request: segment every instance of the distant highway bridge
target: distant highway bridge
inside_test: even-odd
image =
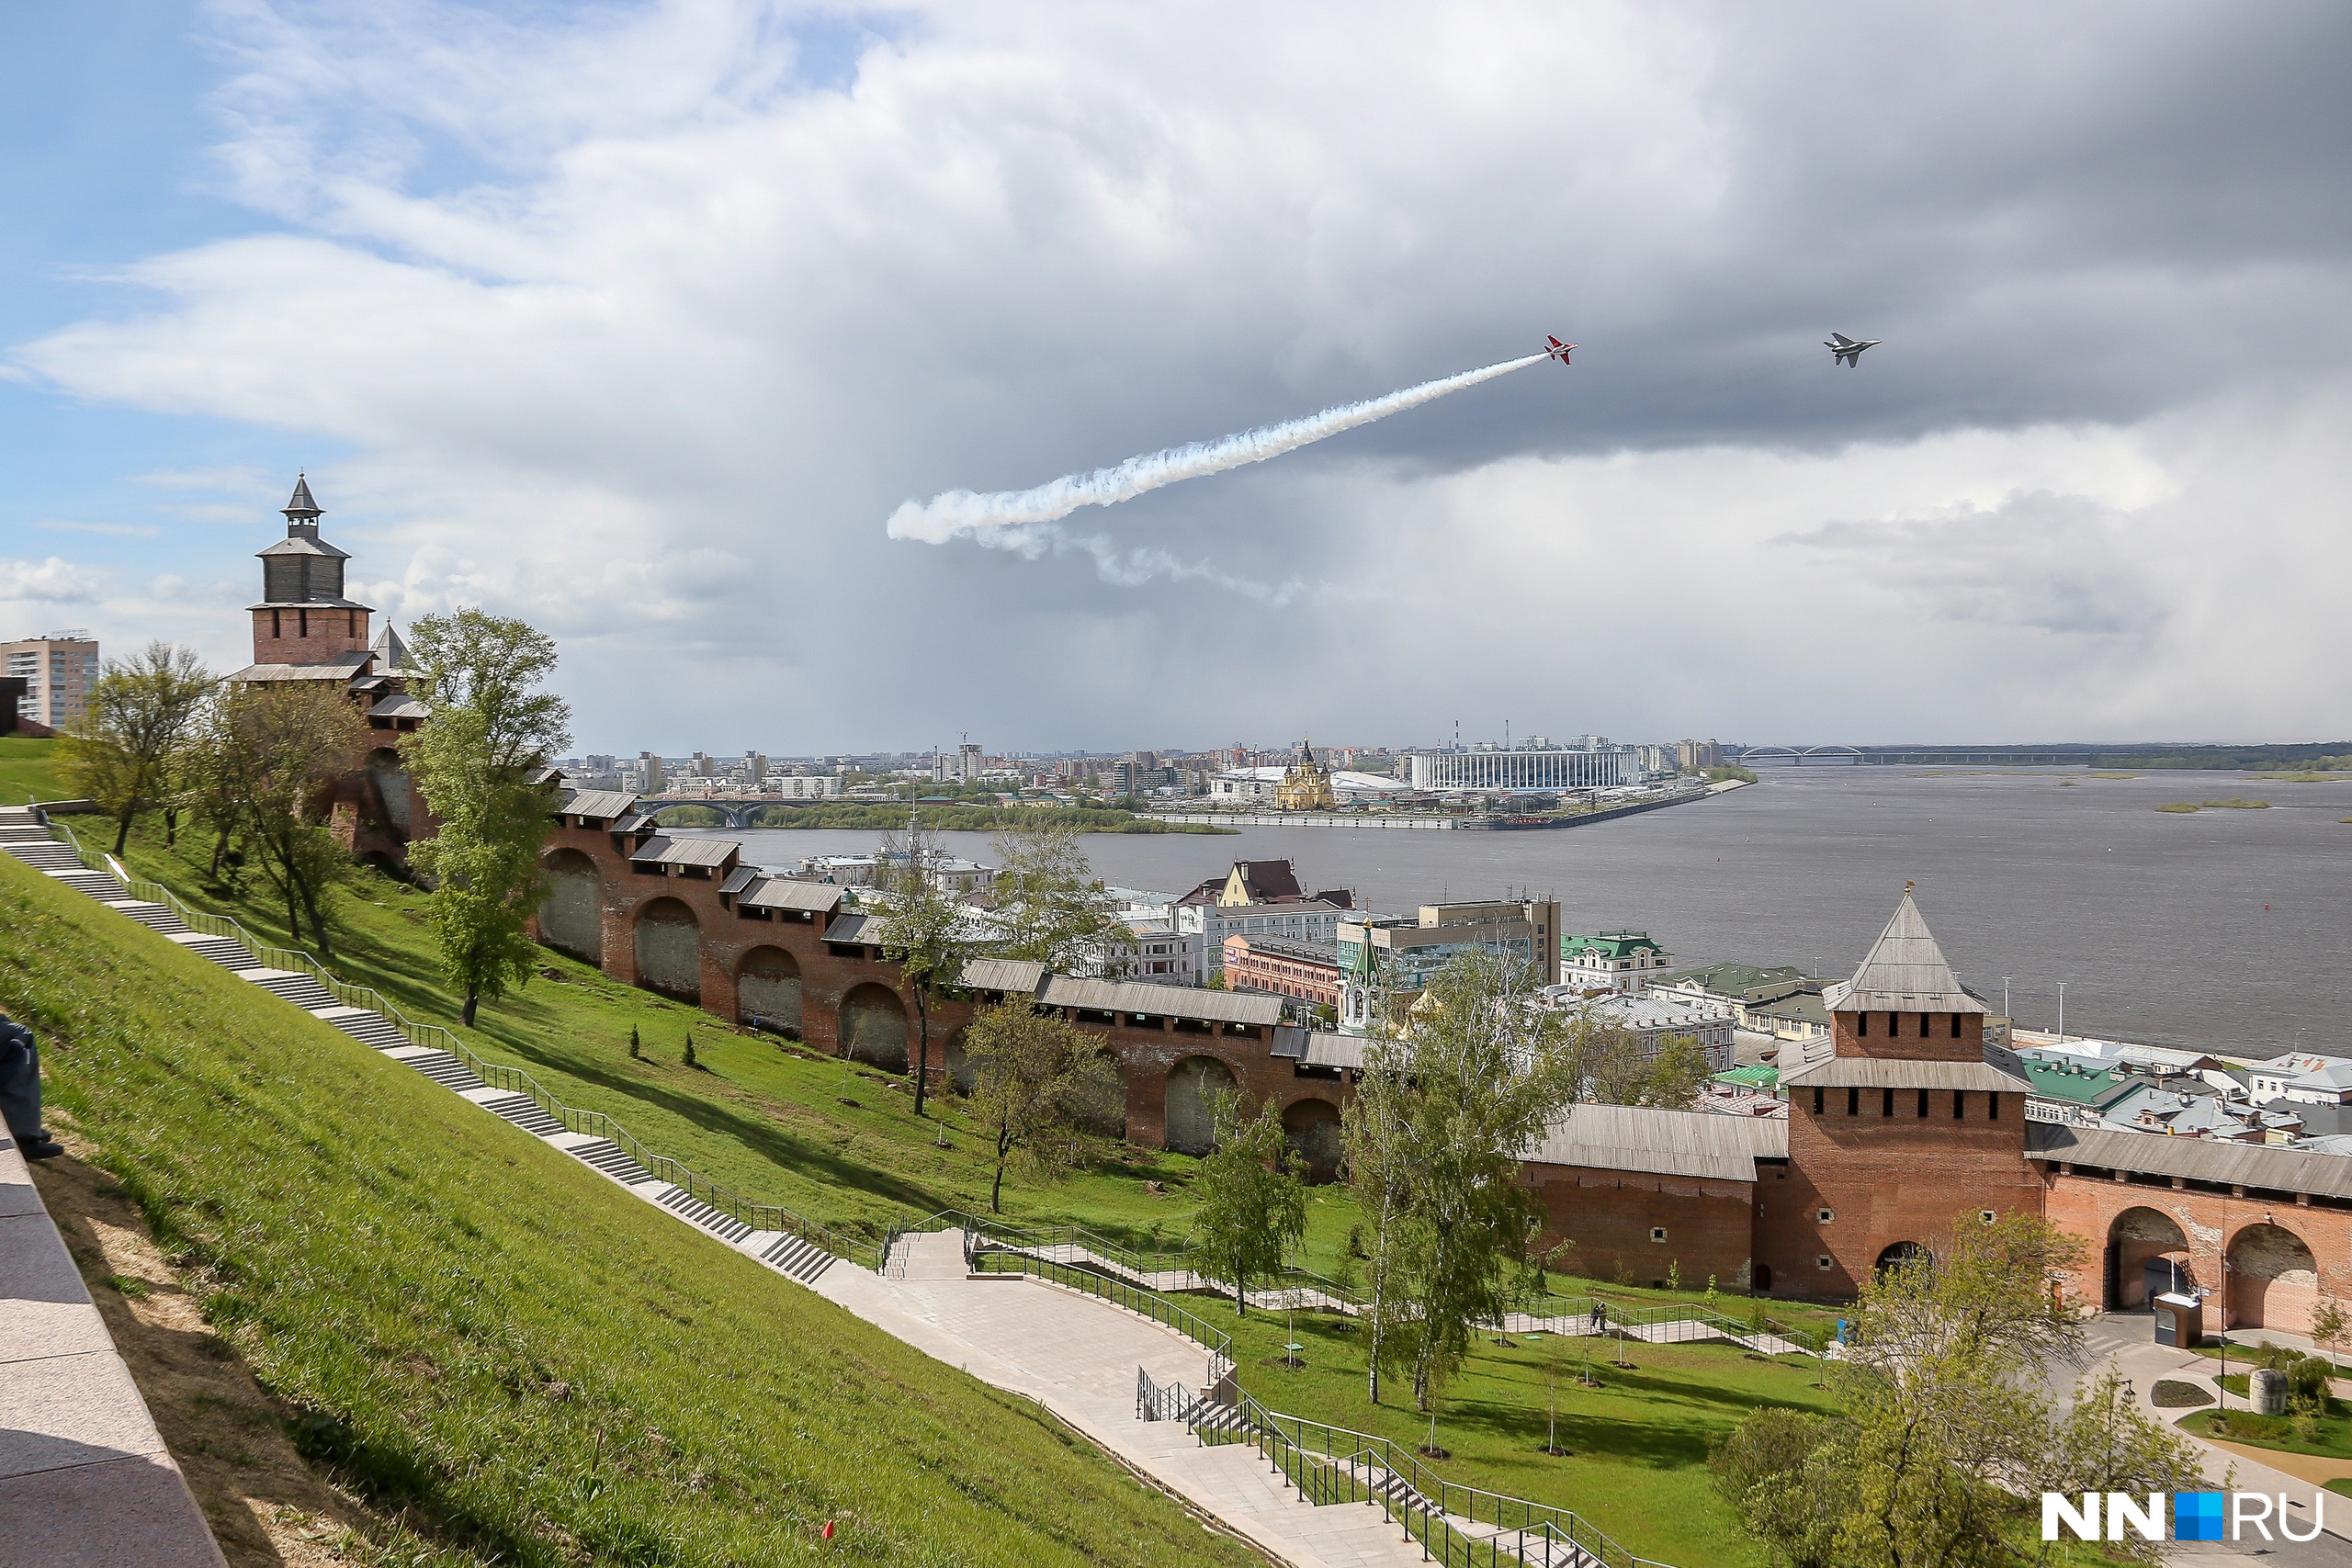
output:
[[[750,819],[753,813],[766,807],[795,807],[823,803],[817,798],[779,795],[732,795],[721,797],[708,797],[692,795],[639,796],[637,807],[650,816],[677,807],[698,807],[719,813],[725,819],[725,827],[741,829],[758,826]]]

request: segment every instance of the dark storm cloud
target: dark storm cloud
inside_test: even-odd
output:
[[[2323,6],[1186,7],[939,6],[861,32],[827,13],[817,69],[797,6],[679,3],[504,17],[421,4],[220,12],[241,75],[223,88],[223,165],[277,231],[141,264],[153,314],[83,324],[26,349],[24,361],[75,394],[325,434],[356,453],[341,482],[400,527],[361,568],[399,615],[477,599],[525,609],[564,632],[588,732],[633,744],[913,745],[979,725],[1043,743],[1341,728],[1416,733],[1466,684],[1557,731],[1698,727],[1712,705],[1814,700],[1862,726],[1879,722],[1847,648],[1750,642],[1740,594],[1797,602],[1819,578],[1966,636],[2153,626],[2148,668],[2195,659],[2221,610],[2178,614],[2183,556],[2244,451],[2308,481],[2271,488],[2262,526],[2292,532],[2329,481],[2313,409],[2346,371],[2347,22]],[[948,489],[1011,490],[1523,354],[1548,330],[1585,344],[1572,371],[1542,366],[1263,465],[1144,495],[1019,552],[886,540],[891,510]],[[1336,679],[1340,650],[1480,647],[1507,604],[1531,626],[1523,657]],[[1602,636],[1649,644],[1655,691],[1571,689]],[[1991,640],[1945,655],[1990,712],[2017,671]],[[2173,493],[2153,559],[2092,547]],[[2140,690],[2105,665],[2086,715],[2128,713]],[[1850,372],[1818,345],[1831,329],[1886,340]],[[2137,432],[2163,425],[2183,468],[2170,474]]]

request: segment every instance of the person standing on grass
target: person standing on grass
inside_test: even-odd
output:
[[[51,1140],[42,1124],[38,1045],[30,1030],[0,1013],[0,1112],[19,1150],[28,1159],[49,1159],[64,1152],[62,1145]]]

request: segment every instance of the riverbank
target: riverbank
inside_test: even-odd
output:
[[[1220,825],[1196,826],[1188,819],[1167,819],[1124,810],[1075,807],[1021,807],[918,805],[913,810],[923,828],[931,831],[994,832],[1023,826],[1062,826],[1088,834],[1150,834],[1184,833],[1215,836],[1233,833],[1234,828]],[[834,829],[901,832],[908,823],[907,805],[831,802],[804,805],[770,805],[751,809],[753,829],[788,831]],[[728,825],[728,810],[720,807],[686,804],[663,807],[655,815],[666,827],[715,828]]]
[[[1559,829],[1604,821],[1713,797],[1724,791],[1745,787],[1749,781],[1731,780],[1710,785],[1706,790],[1586,811],[1532,814],[1522,816],[1454,816],[1400,812],[1250,812],[1238,811],[1151,812],[1145,819],[1170,824],[1172,830],[1198,830],[1197,825],[1215,825],[1229,830],[1246,827],[1294,828],[1406,831],[1491,831]]]

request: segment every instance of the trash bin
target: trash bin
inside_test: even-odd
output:
[[[2154,1343],[2179,1348],[2193,1348],[2202,1341],[2202,1304],[2198,1297],[2184,1294],[2164,1293],[2154,1297],[2151,1303],[2154,1316]]]

